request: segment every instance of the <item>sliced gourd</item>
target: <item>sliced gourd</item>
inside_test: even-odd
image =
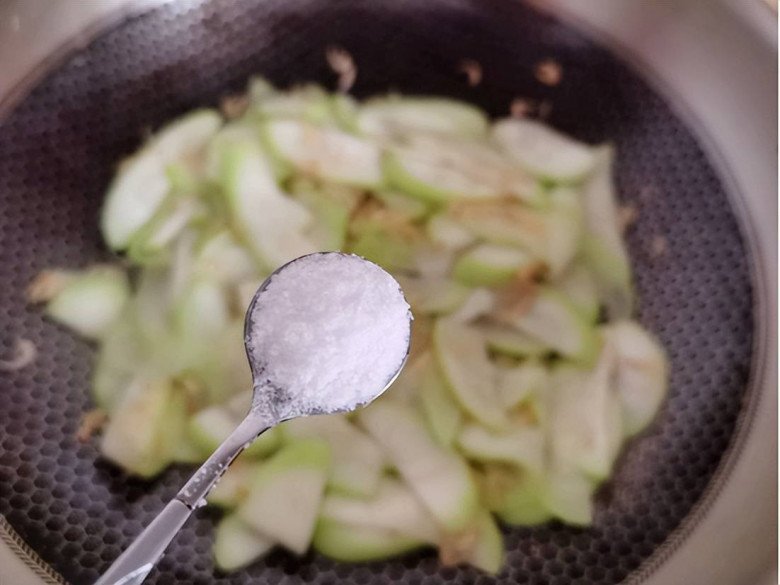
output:
[[[592,364],[598,355],[602,344],[600,335],[595,326],[584,319],[571,302],[558,291],[548,287],[541,287],[534,301],[528,308],[524,305],[502,311],[498,318],[504,323],[514,327],[571,360],[584,365]]]
[[[195,231],[187,229],[173,242],[171,253],[171,261],[167,269],[167,275],[163,276],[163,284],[166,293],[165,298],[170,303],[175,302],[192,281],[197,241],[197,235]]]
[[[566,296],[585,319],[595,323],[599,315],[599,293],[598,286],[591,271],[580,263],[574,263],[552,284]]]
[[[284,546],[294,553],[303,554],[310,545],[323,495],[330,463],[329,447],[322,441],[307,439],[288,444],[262,465],[256,473],[249,494],[237,511],[240,518],[250,526],[264,536]]]
[[[498,369],[497,385],[498,391],[506,408],[511,409],[515,408],[522,403],[543,393],[548,383],[548,371],[540,362],[533,360],[529,360],[521,364],[510,368],[502,368]]]
[[[227,326],[230,319],[227,295],[222,286],[212,280],[200,279],[191,283],[180,297],[173,309],[172,318],[172,325],[181,335],[182,342],[200,342],[207,338],[212,338]]]
[[[628,318],[633,311],[634,297],[630,260],[621,233],[619,225],[616,193],[612,173],[614,154],[611,147],[601,147],[596,152],[596,165],[590,178],[583,186],[582,192],[585,222],[588,231],[583,250],[586,263],[596,276],[600,292],[600,297],[609,318],[614,319]]]
[[[183,365],[184,369],[190,372],[203,383],[207,391],[209,404],[221,403],[238,392],[244,392],[252,385],[251,372],[245,356],[243,331],[244,325],[242,312],[241,318],[232,320],[226,327],[209,338],[204,339],[197,350],[198,357],[194,353],[186,358],[188,363]],[[248,409],[239,415],[243,417]],[[259,439],[261,443],[269,439]]]
[[[305,234],[322,250],[339,250],[345,247],[348,230],[349,221],[353,212],[360,204],[364,196],[360,190],[349,186],[329,183],[322,184],[303,177],[298,177],[291,182],[289,188],[294,197],[306,205],[313,217],[313,221]]]
[[[336,492],[355,496],[370,497],[376,493],[387,461],[383,451],[371,437],[351,423],[342,415],[323,415],[303,418],[289,421],[283,425],[283,433],[286,437],[301,438],[319,438],[329,444],[332,456],[332,463],[328,479],[328,487]]]
[[[148,347],[142,342],[136,321],[131,313],[126,310],[114,323],[102,338],[92,373],[91,394],[96,404],[107,412],[112,413],[122,401],[125,392],[130,386],[132,381],[139,373],[147,359]]]
[[[401,536],[382,530],[364,527],[358,527],[323,518],[318,523],[314,534],[312,543],[315,549],[322,554],[337,561],[353,563],[387,559],[422,547],[426,544],[419,540],[405,536]]]
[[[480,327],[484,335],[489,350],[499,354],[514,358],[519,358],[540,357],[550,352],[550,349],[537,339],[526,334],[514,328],[508,326],[497,324],[487,324]]]
[[[253,101],[251,108],[251,113],[262,118],[302,120],[317,124],[329,121],[333,117],[332,103],[330,97],[324,89],[314,84],[308,84],[288,91],[268,91],[267,87],[260,91],[252,91]]]
[[[444,214],[436,214],[426,223],[426,232],[429,239],[435,244],[444,248],[457,251],[465,248],[474,243],[476,238],[472,233]]]
[[[403,271],[412,269],[414,265],[414,245],[401,235],[381,228],[369,228],[355,238],[347,248],[350,252],[373,262],[389,271]]]
[[[614,375],[614,385],[621,403],[623,426],[625,436],[632,436],[644,430],[656,415],[667,392],[669,367],[665,352],[657,340],[637,323],[630,321],[620,321],[604,326],[604,335],[616,354],[616,367]]]
[[[545,124],[536,120],[511,118],[502,120],[494,124],[492,130],[493,139],[515,160],[530,173],[545,180],[568,183],[580,181],[592,170],[596,162],[594,149],[554,130]]]
[[[403,145],[389,150],[383,160],[384,173],[389,184],[406,193],[432,203],[444,203],[458,199],[477,200],[494,200],[508,196],[529,201],[538,200],[539,192],[534,182],[524,173],[485,143],[454,140],[448,137],[425,135],[406,136]]]
[[[479,476],[482,498],[488,508],[495,513],[504,522],[511,525],[528,526],[544,523],[556,517],[569,524],[585,526],[591,524],[593,517],[593,504],[592,499],[596,485],[577,470],[561,468],[547,468],[542,473],[525,471],[499,464],[485,465]]]
[[[260,270],[253,258],[228,229],[220,229],[210,234],[202,241],[197,249],[194,270],[197,275],[218,283],[235,285],[252,278],[260,279]]]
[[[249,493],[254,475],[256,474],[257,464],[247,462],[243,456],[236,461],[234,461],[215,486],[207,496],[208,503],[212,504],[224,509],[231,510],[237,507],[246,498]]]
[[[266,554],[275,544],[272,540],[260,534],[249,526],[236,514],[231,514],[220,521],[216,529],[214,547],[214,556],[217,569],[227,573],[235,571],[245,567]]]
[[[296,198],[307,206],[314,219],[305,235],[323,251],[335,251],[340,250],[345,246],[350,216],[350,209],[336,201],[315,191],[298,193]]]
[[[402,215],[412,221],[422,219],[430,213],[431,207],[421,200],[396,191],[385,189],[380,189],[371,194],[378,199],[388,208]]]
[[[404,97],[393,95],[370,99],[361,106],[357,118],[358,129],[365,134],[382,138],[392,138],[415,132],[431,132],[467,138],[479,138],[487,135],[488,123],[486,115],[479,109],[466,103],[442,98],[428,97]]]
[[[538,472],[544,467],[544,435],[540,428],[527,425],[514,425],[506,431],[501,433],[492,432],[477,424],[471,423],[464,426],[457,436],[457,443],[460,450],[468,457],[477,461],[510,464],[529,471]]]
[[[393,401],[401,402],[410,406],[416,406],[419,390],[423,377],[433,358],[427,346],[418,350],[416,354],[412,355],[407,359],[407,363],[391,386],[388,391],[392,390],[392,397]],[[417,326],[419,320],[415,317],[415,327],[413,327],[413,338],[420,330]],[[429,321],[425,320],[425,327],[430,327]]]
[[[242,419],[222,406],[213,406],[204,409],[195,414],[190,421],[188,430],[190,439],[202,452],[206,456],[211,455],[214,451],[236,428]],[[282,433],[277,426],[261,434],[246,450],[242,456],[252,458],[261,458],[276,450],[281,444]]]
[[[369,205],[362,208],[353,219],[350,226],[351,240],[347,250],[378,264],[389,271],[412,272],[416,269],[416,253],[422,241],[422,235],[419,229],[398,213],[373,205]]]
[[[545,476],[539,473],[496,465],[486,466],[481,478],[481,483],[483,494],[489,508],[504,522],[510,525],[529,526],[540,524],[549,521],[552,517],[544,498],[546,486]]]
[[[260,75],[253,75],[249,80],[247,84],[247,97],[254,103],[260,102],[274,95],[278,92],[277,88],[266,78]]]
[[[130,295],[130,289],[126,273],[122,269],[106,266],[100,266],[81,273],[74,273],[48,303],[46,309],[47,315],[85,337],[95,339],[103,335],[122,313]]]
[[[546,263],[551,277],[555,278],[564,272],[578,254],[582,246],[584,234],[584,224],[581,197],[579,193],[567,188],[558,188],[549,193],[550,204],[546,214],[546,224],[547,236],[544,248],[539,253]]]
[[[452,267],[455,259],[455,252],[433,245],[422,237],[422,234],[418,231],[420,241],[416,247],[414,262],[415,271],[413,271],[416,276],[428,276],[432,278],[444,278],[450,276]]]
[[[399,480],[391,478],[383,478],[375,494],[369,499],[330,494],[325,497],[320,514],[322,519],[329,520],[355,527],[379,530],[392,535],[410,538],[430,544],[436,544],[440,534],[432,516],[409,487]]]
[[[577,254],[581,245],[583,225],[581,205],[578,194],[568,189],[557,189],[549,195],[550,203],[543,209],[537,209],[511,200],[502,200],[491,202],[475,202],[461,201],[451,205],[447,212],[449,218],[477,237],[496,244],[514,246],[525,249],[535,258],[545,263],[553,276],[560,274]]]
[[[190,442],[185,433],[181,438],[173,450],[172,455],[172,463],[195,464],[203,463],[205,460],[200,450],[198,449]],[[186,426],[186,420],[182,420],[182,425]]]
[[[151,219],[169,191],[170,183],[165,169],[169,164],[188,160],[197,155],[214,135],[222,123],[221,117],[214,110],[197,110],[172,122],[161,129],[137,154],[125,161],[109,187],[101,215],[101,231],[109,247],[115,250],[123,250],[138,230]]]
[[[547,471],[541,495],[544,505],[549,513],[553,516],[568,524],[583,526],[591,525],[593,519],[593,496],[596,488],[596,484],[580,472],[571,469],[563,470],[552,469]]]
[[[104,431],[100,445],[101,453],[107,459],[119,465],[131,474],[146,478],[154,476],[168,465],[172,459],[172,448],[181,437],[170,437],[171,429],[178,430],[178,426],[170,417],[186,416],[182,405],[180,414],[170,407],[172,403],[178,408],[179,402],[175,400],[173,386],[168,379],[153,379],[139,376],[131,382],[122,401],[114,411]]]
[[[454,565],[470,565],[490,574],[495,574],[499,572],[503,564],[504,556],[504,543],[500,530],[492,516],[488,511],[480,510],[479,514],[468,532],[453,539],[444,538],[440,545],[440,560],[445,566]]]
[[[232,147],[248,144],[256,148],[262,148],[262,138],[261,127],[256,123],[248,120],[242,119],[232,121],[221,128],[211,140],[206,148],[204,170],[206,177],[217,184],[221,183],[223,176],[223,168],[225,164],[225,153]],[[279,182],[289,177],[290,169],[281,161],[274,160],[270,153],[264,151],[266,165],[272,172],[272,176]]]
[[[234,227],[239,235],[266,268],[271,270],[297,257],[317,251],[315,244],[304,235],[311,222],[311,215],[302,204],[283,194],[277,186],[267,161],[258,147],[248,142],[226,145],[223,152],[222,165],[223,184]]]
[[[316,126],[302,121],[285,119],[268,121],[264,130],[267,143],[279,157],[286,161],[302,174],[333,182],[369,188],[380,187],[383,179],[380,161],[380,149],[376,144],[331,127]]]
[[[439,444],[448,447],[452,445],[462,424],[463,416],[458,405],[443,381],[438,365],[434,362],[429,362],[421,378],[419,392],[420,408],[431,433]]]
[[[449,533],[465,529],[475,518],[478,510],[477,489],[466,462],[454,452],[437,444],[416,412],[408,406],[386,400],[375,404],[361,412],[359,418],[364,427],[375,437],[399,472],[402,477],[434,517],[441,528]]]
[[[548,428],[551,456],[557,466],[579,470],[595,481],[605,480],[611,471],[623,438],[621,403],[613,384],[614,356],[612,348],[607,345],[602,352],[598,362],[591,371],[561,364],[553,373],[549,391],[548,414]]]
[[[227,291],[220,285],[207,280],[196,279],[183,291],[170,309],[170,320],[164,336],[156,337],[154,341],[154,358],[156,362],[168,363],[167,370],[176,373],[183,371],[193,374],[212,392],[214,400],[231,394],[239,388],[252,383],[240,374],[246,370],[239,357],[230,354],[237,351],[240,357],[242,336],[237,321],[232,321]]]
[[[461,283],[470,286],[496,286],[508,282],[517,274],[531,268],[536,264],[536,260],[527,252],[521,248],[484,243],[478,245],[464,253],[455,264],[453,271],[454,278]]]
[[[505,553],[503,536],[496,522],[490,513],[482,510],[476,523],[476,540],[475,545],[464,559],[466,563],[492,575],[498,574],[503,566]]]
[[[348,94],[342,93],[336,93],[331,96],[331,108],[334,121],[337,126],[348,132],[356,134],[359,133],[358,120],[358,116],[359,106],[357,100]]]
[[[456,310],[447,317],[447,321],[456,323],[467,324],[481,317],[489,314],[493,310],[496,303],[496,298],[493,292],[485,288],[477,288],[472,290],[469,295]]]
[[[479,238],[492,243],[520,247],[530,251],[544,250],[546,244],[548,227],[545,212],[523,204],[518,201],[501,199],[503,200],[485,202],[465,201],[456,202],[449,206],[444,216],[469,233],[475,238]]]
[[[195,219],[204,215],[206,208],[196,196],[173,192],[166,197],[152,217],[143,226],[139,228],[129,241],[127,248],[127,255],[134,262],[142,265],[147,264],[163,263],[168,260],[169,247],[181,232]]]
[[[439,319],[434,328],[434,351],[446,385],[466,412],[481,423],[491,428],[501,429],[507,425],[507,419],[500,396],[496,387],[496,374],[495,367],[488,358],[484,338],[477,329],[450,319]]]
[[[451,313],[463,305],[471,293],[471,289],[445,277],[428,277],[422,276],[418,278],[397,276],[407,299],[415,313],[434,315],[445,315]]]

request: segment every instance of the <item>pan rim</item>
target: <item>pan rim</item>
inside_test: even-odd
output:
[[[704,152],[722,184],[746,251],[750,276],[753,329],[750,364],[742,407],[739,411],[729,444],[711,478],[700,497],[680,523],[640,566],[629,576],[626,582],[637,585],[644,582],[680,548],[710,511],[730,479],[740,456],[751,437],[756,414],[766,399],[762,390],[770,380],[772,329],[770,324],[772,313],[771,290],[766,267],[769,258],[757,235],[756,226],[737,178],[722,149],[693,108],[674,86],[663,79],[662,75],[633,49],[613,36],[560,7],[546,6],[542,0],[513,0],[513,3],[524,3],[540,13],[549,15],[605,49],[639,76],[671,109],[691,133]],[[30,68],[0,99],[0,124],[29,94],[44,79],[75,56],[91,42],[119,27],[131,18],[149,13],[163,4],[158,0],[128,0],[123,4],[84,27],[59,44],[45,57]],[[0,539],[19,555],[23,562],[47,583],[65,583],[65,579],[38,556],[0,513]]]

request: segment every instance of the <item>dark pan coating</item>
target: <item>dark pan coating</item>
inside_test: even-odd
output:
[[[515,96],[546,102],[550,123],[588,142],[614,141],[618,151],[617,179],[622,199],[638,207],[640,218],[628,237],[637,274],[642,322],[660,336],[672,360],[671,396],[654,428],[629,448],[613,483],[600,494],[595,525],[586,531],[557,524],[509,531],[507,566],[495,582],[522,584],[618,583],[648,559],[683,521],[702,496],[731,441],[737,417],[746,400],[753,332],[749,259],[722,183],[689,130],[653,90],[612,54],[558,22],[519,4],[468,1],[384,2],[282,0],[247,2],[225,0],[175,3],[134,18],[107,32],[43,80],[0,126],[0,352],[10,352],[16,336],[32,340],[40,352],[33,366],[13,374],[0,373],[0,513],[41,558],[72,583],[91,583],[176,492],[190,471],[176,468],[150,484],[130,480],[98,459],[94,444],[80,444],[74,439],[81,415],[87,409],[91,348],[24,305],[23,288],[40,269],[53,266],[82,266],[107,257],[95,226],[101,199],[118,159],[136,149],[144,132],[195,106],[216,103],[221,95],[241,89],[247,77],[260,71],[282,85],[312,80],[336,87],[323,55],[327,45],[341,45],[353,55],[358,68],[356,95],[389,91],[448,95],[474,102],[494,115],[504,115]],[[472,570],[438,569],[433,554],[418,554],[383,563],[346,566],[312,555],[299,560],[279,551],[245,571],[227,577],[214,574],[210,552],[214,511],[206,509],[184,528],[149,583],[297,583],[362,585],[401,582],[411,585],[494,582]],[[535,63],[551,56],[564,67],[560,85],[541,85],[533,75]],[[458,65],[466,57],[482,64],[482,84],[470,88]]]

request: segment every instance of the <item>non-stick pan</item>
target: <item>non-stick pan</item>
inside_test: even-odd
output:
[[[386,91],[453,96],[477,104],[495,116],[507,115],[512,100],[523,99],[552,125],[589,143],[613,142],[617,149],[616,179],[622,201],[639,211],[627,240],[636,270],[640,320],[661,338],[672,361],[670,395],[655,425],[629,446],[614,478],[598,495],[594,526],[582,530],[557,523],[507,531],[507,567],[494,579],[469,569],[439,568],[433,554],[420,553],[381,563],[339,564],[311,553],[301,559],[279,551],[238,574],[215,573],[209,549],[216,512],[206,508],[184,528],[148,581],[152,583],[295,583],[364,585],[397,582],[419,585],[443,583],[616,583],[650,574],[661,559],[660,548],[674,546],[714,479],[735,440],[735,429],[757,403],[750,373],[756,346],[753,262],[725,185],[692,132],[663,98],[620,58],[559,21],[521,3],[488,0],[370,1],[263,0],[253,1],[200,0],[165,4],[119,23],[55,67],[0,123],[0,350],[10,352],[17,337],[32,341],[38,353],[30,367],[0,375],[0,529],[30,549],[50,580],[90,584],[176,492],[190,470],[174,468],[152,483],[131,479],[99,458],[95,444],[75,439],[81,416],[91,405],[88,391],[92,348],[25,305],[23,290],[36,273],[49,266],[81,266],[110,257],[100,241],[96,220],[103,194],[118,161],[137,147],[147,131],[195,106],[217,104],[221,96],[241,90],[250,74],[262,73],[281,86],[310,81],[336,86],[324,55],[331,44],[351,53],[359,70],[353,92],[358,98]],[[546,85],[534,75],[537,63],[553,59],[563,72],[560,84]],[[482,82],[472,87],[460,67],[465,58],[481,64]]]

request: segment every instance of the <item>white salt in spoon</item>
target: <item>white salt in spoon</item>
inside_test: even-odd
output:
[[[205,498],[234,459],[259,435],[283,421],[301,416],[352,411],[378,397],[398,376],[408,356],[412,316],[399,285],[389,274],[376,265],[357,256],[330,252],[303,256],[281,267],[266,280],[254,296],[246,315],[245,344],[253,376],[253,400],[249,413],[236,429],[200,468],[173,499],[98,581],[96,585],[133,585],[141,583],[161,557],[170,542],[194,510],[205,504]]]

